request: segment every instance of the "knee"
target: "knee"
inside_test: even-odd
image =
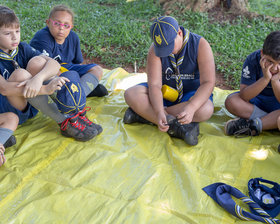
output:
[[[103,70],[101,66],[97,65],[95,66],[88,71],[88,72],[94,74],[92,75],[96,76],[100,81],[103,75]]]
[[[129,103],[131,99],[131,93],[132,91],[130,87],[129,89],[125,90],[124,94],[124,98],[126,103],[129,104]]]
[[[280,129],[280,115],[277,119],[277,124],[279,131]]]
[[[225,101],[225,107],[228,108],[229,108],[232,102],[232,96],[231,95],[227,96],[227,97]]]
[[[237,99],[239,98],[239,94],[237,93],[235,94],[231,94],[228,96],[227,97],[225,101],[225,105],[226,109],[230,112],[239,105],[235,105],[238,104],[238,100],[239,102],[241,101]]]
[[[209,99],[210,103],[209,101],[203,108],[201,108],[199,116],[199,122],[204,121],[206,121],[210,119],[213,114],[214,110],[214,106],[212,102]]]
[[[6,113],[5,121],[8,125],[9,123],[10,130],[11,128],[14,132],[15,131],[17,127],[19,122],[19,118],[18,117],[15,113],[9,112]]]
[[[30,72],[32,75],[33,76],[40,72],[43,68],[47,62],[48,61],[44,58],[40,56],[36,56],[32,58],[28,63],[26,70]]]
[[[23,69],[19,68],[21,69],[16,69],[11,75],[9,78],[9,81],[16,82],[21,82],[26,80],[32,78],[32,76],[27,70]]]

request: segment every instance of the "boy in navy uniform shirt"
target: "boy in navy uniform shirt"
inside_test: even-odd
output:
[[[225,133],[228,135],[249,135],[253,136],[258,135],[264,130],[277,129],[277,119],[280,115],[280,31],[276,31],[269,34],[265,39],[262,50],[258,50],[250,54],[246,59],[243,66],[240,87],[240,91],[232,94],[228,96],[225,102],[225,105],[228,111],[240,118],[229,120],[225,126]]]
[[[46,21],[47,26],[36,33],[32,39],[30,43],[31,46],[40,51],[46,55],[56,60],[60,63],[62,67],[62,71],[69,70],[74,70],[78,72],[81,78],[81,83],[84,89],[86,96],[104,96],[108,94],[107,89],[101,84],[99,84],[99,80],[102,78],[103,72],[102,68],[96,64],[80,64],[83,62],[83,58],[82,53],[80,47],[80,41],[78,35],[73,31],[72,31],[74,19],[74,15],[71,9],[66,6],[62,5],[58,5],[53,8],[50,13],[49,17]]]
[[[196,145],[198,142],[199,129],[198,122],[209,120],[213,112],[214,108],[212,101],[212,93],[215,83],[215,68],[214,59],[211,48],[208,42],[203,38],[178,25],[178,23],[175,18],[167,16],[163,16],[156,19],[153,23],[150,29],[150,33],[153,43],[149,50],[147,61],[147,67],[148,83],[144,83],[130,88],[125,91],[125,99],[130,108],[125,112],[124,119],[124,123],[130,123],[139,122],[146,123],[147,120],[157,125],[160,131],[166,132],[173,137],[182,138],[188,145]],[[173,102],[165,99],[161,89],[164,84],[178,91],[178,98]]]
[[[18,18],[12,10],[4,6],[0,6],[0,92],[0,101],[1,105],[0,110],[0,114],[8,112],[12,112],[18,116],[18,123],[21,124],[28,119],[33,117],[38,113],[38,109],[49,116],[63,127],[62,133],[79,140],[81,135],[86,139],[95,136],[91,128],[71,123],[71,119],[60,113],[55,103],[49,103],[49,95],[53,94],[56,90],[60,90],[61,88],[70,79],[63,77],[57,77],[60,67],[59,63],[49,57],[43,55],[29,45],[23,42],[20,42],[20,24]],[[4,134],[2,132],[1,135],[0,140]]]

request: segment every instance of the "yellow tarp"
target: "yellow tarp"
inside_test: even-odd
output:
[[[89,98],[86,105],[93,108],[87,114],[90,119],[102,125],[104,130],[100,135],[85,143],[60,136],[58,124],[40,114],[19,127],[15,134],[18,143],[6,151],[7,162],[0,169],[0,223],[34,223],[38,224],[73,223],[87,224],[92,223],[129,223],[154,224],[159,223],[186,224],[220,224],[243,223],[217,205],[201,188],[216,182],[223,182],[235,187],[248,195],[247,184],[250,178],[260,177],[280,183],[280,155],[277,151],[280,133],[276,131],[263,133],[257,137],[236,138],[225,136],[223,132],[224,125],[231,115],[224,109],[224,100],[229,92],[216,88],[214,94],[215,112],[210,120],[200,124],[200,133],[198,145],[191,147],[186,145],[182,140],[171,138],[165,133],[159,132],[156,126],[140,124],[125,125],[121,120],[127,107],[123,97],[124,89],[134,84],[130,81],[145,80],[145,74],[130,74],[120,68],[110,71],[105,71],[103,82],[110,91],[110,95],[103,98]]]

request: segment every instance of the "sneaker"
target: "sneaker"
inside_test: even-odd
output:
[[[7,148],[12,146],[16,144],[16,139],[14,135],[11,135],[7,141],[3,144],[4,148]]]
[[[278,146],[278,151],[280,154],[280,143]]]
[[[87,141],[91,139],[97,135],[98,133],[98,131],[85,125],[81,124],[81,122],[79,122],[78,115],[78,113],[76,116],[67,119],[60,124],[61,134],[64,136],[68,137],[72,137],[77,140],[80,141]]]
[[[148,124],[152,124],[151,122],[145,119],[139,115],[135,112],[129,107],[125,112],[125,114],[123,120],[125,124],[140,123]]]
[[[173,116],[171,115],[167,115],[167,120],[169,127],[168,131],[166,132],[172,137],[174,137],[182,139],[188,144],[191,145],[196,145],[198,144],[199,128],[199,124],[198,122],[194,122],[187,124],[180,124],[178,120]]]
[[[92,128],[96,129],[98,132],[99,135],[103,130],[103,129],[100,125],[96,124],[91,121],[85,116],[87,111],[91,110],[90,109],[90,107],[85,107],[83,110],[78,113],[79,114],[78,118],[80,123],[89,127]]]
[[[96,87],[87,97],[94,97],[92,96],[102,97],[109,94],[108,93],[108,92],[105,86],[101,84],[98,84]]]
[[[237,137],[240,135],[255,136],[259,135],[260,131],[258,127],[258,122],[256,119],[252,120],[249,120],[241,118],[236,118],[238,119],[233,119],[226,122],[225,127],[225,131],[226,135],[233,135]]]

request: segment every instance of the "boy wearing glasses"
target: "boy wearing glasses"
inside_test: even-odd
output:
[[[276,31],[269,34],[265,39],[262,50],[258,50],[252,53],[247,57],[243,66],[240,87],[240,91],[232,94],[228,96],[225,102],[225,105],[228,111],[240,118],[229,120],[225,126],[225,133],[228,135],[244,135],[255,136],[260,134],[264,130],[277,129],[277,119],[280,115],[280,31]],[[278,120],[278,121],[280,125],[280,120]]]
[[[108,93],[107,89],[101,84],[99,84],[99,80],[102,78],[103,72],[102,68],[96,64],[80,64],[83,62],[83,58],[82,53],[80,47],[80,41],[78,35],[72,30],[73,26],[74,18],[74,14],[71,9],[64,5],[57,5],[50,11],[49,17],[46,21],[46,27],[40,30],[35,34],[30,43],[31,46],[40,51],[46,55],[56,60],[60,63],[62,67],[61,71],[70,70],[74,70],[78,72],[81,78],[81,83],[87,97],[96,96],[101,97],[107,95]]]
[[[60,90],[65,83],[70,81],[65,77],[57,77],[60,67],[59,63],[51,58],[46,56],[26,43],[20,41],[20,22],[14,11],[7,7],[0,5],[0,106],[0,110],[1,118],[7,112],[11,112],[17,115],[18,118],[14,117],[17,123],[21,124],[33,117],[38,113],[37,109],[54,120],[60,125],[62,134],[66,136],[75,138],[77,140],[88,140],[96,135],[93,129],[79,123],[84,123],[84,121],[79,121],[75,122],[59,112],[56,104],[48,97],[57,90]],[[0,131],[0,143],[4,143],[6,136],[11,135],[11,131],[4,127]],[[2,127],[4,118],[0,122],[0,127]],[[85,118],[81,116],[80,120]],[[10,117],[14,116],[7,115]]]

